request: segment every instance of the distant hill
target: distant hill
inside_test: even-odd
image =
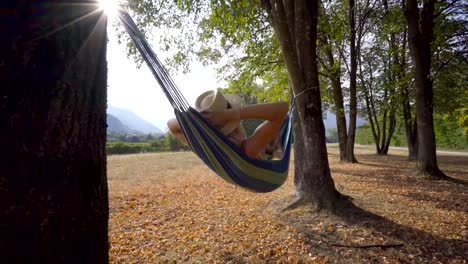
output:
[[[162,132],[160,129],[147,121],[144,120],[130,110],[114,107],[109,105],[107,109],[108,117],[108,131],[114,131],[120,133],[124,133],[147,134],[151,133],[154,134],[161,134]]]
[[[133,131],[122,123],[118,118],[110,114],[107,114],[107,130],[108,132],[119,133],[132,133]]]
[[[333,112],[327,111],[326,114],[326,118],[323,119],[325,127],[326,131],[327,130],[330,128],[336,128],[336,116]],[[357,128],[367,122],[363,119],[359,117],[357,119]],[[349,123],[349,113],[346,113],[346,118],[347,126]]]

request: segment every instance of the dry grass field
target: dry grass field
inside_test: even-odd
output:
[[[384,156],[374,155],[372,149],[363,146],[357,149],[358,164],[345,164],[338,162],[336,147],[330,146],[329,154],[332,173],[338,190],[352,197],[354,206],[340,210],[333,214],[318,212],[306,207],[284,212],[278,211],[290,201],[293,193],[292,173],[284,186],[274,192],[266,194],[252,193],[226,183],[209,170],[190,152],[109,156],[108,161],[108,172],[110,195],[110,218],[109,237],[111,245],[110,253],[111,263],[468,263],[468,157],[464,156],[439,156],[440,167],[449,175],[466,183],[423,180],[414,175],[414,163],[406,160],[404,151],[392,150],[392,155]]]

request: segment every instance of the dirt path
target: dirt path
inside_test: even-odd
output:
[[[443,154],[444,155],[446,154],[451,155],[464,156],[468,156],[468,152],[458,151],[451,151],[441,150],[437,150],[437,154],[439,155]],[[401,150],[405,151],[408,149],[404,147],[388,147],[391,149],[397,150]]]

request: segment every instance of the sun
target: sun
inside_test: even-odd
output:
[[[119,3],[119,0],[98,0],[99,5],[100,9],[104,10],[105,14],[110,18],[108,19],[113,19],[117,16]]]

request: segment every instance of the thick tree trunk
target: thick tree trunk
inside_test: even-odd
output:
[[[430,77],[431,61],[431,44],[433,40],[434,12],[435,0],[424,1],[423,8],[420,19],[418,4],[417,0],[407,0],[406,7],[406,16],[408,28],[408,37],[411,56],[415,67],[414,71],[416,91],[416,110],[419,146],[417,162],[418,173],[426,177],[433,178],[442,178],[447,176],[439,169],[437,162],[435,137],[433,119],[433,96],[432,81]]]
[[[357,100],[356,89],[357,67],[357,59],[356,36],[355,13],[355,0],[349,0],[349,21],[351,33],[350,37],[350,97],[349,108],[350,106],[350,112],[348,132],[348,137],[346,143],[346,161],[352,163],[357,162],[354,153],[354,148],[356,131],[357,113]]]
[[[297,119],[299,118],[295,118],[294,121],[293,125],[294,141],[294,160],[300,161],[304,160],[308,159],[307,158],[304,153],[305,153],[304,148],[304,144],[295,142],[302,142],[303,137],[302,128],[300,120]],[[295,162],[294,171],[294,175],[303,175],[303,168],[299,162]],[[300,177],[294,177],[294,185],[296,186],[296,190],[300,190],[303,188],[299,186],[304,182],[302,182]],[[297,107],[293,109],[294,113],[293,113],[295,117],[299,116],[298,108]],[[295,196],[299,196],[298,192]]]
[[[303,93],[295,99],[298,112],[297,118],[301,125],[302,139],[295,135],[296,144],[302,144],[302,153],[304,160],[296,157],[295,165],[300,167],[295,171],[301,174],[295,175],[295,185],[298,201],[292,205],[294,206],[307,202],[311,203],[318,209],[326,209],[333,210],[342,197],[339,192],[335,189],[334,182],[330,174],[325,138],[325,130],[322,118],[321,102],[318,75],[316,50],[318,5],[318,1],[295,1],[265,0],[264,4],[271,18],[281,46],[292,86],[295,94]]]
[[[100,15],[95,1],[69,1],[17,1],[3,0],[0,6],[3,23],[0,27],[0,124],[0,239],[0,263],[108,263],[108,198],[105,145],[106,131],[106,96],[107,76],[106,53],[106,20]]]

